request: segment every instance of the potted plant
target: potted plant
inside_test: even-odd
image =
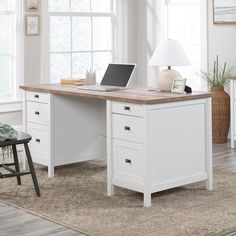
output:
[[[213,143],[227,143],[227,139],[229,130],[230,118],[230,99],[229,94],[225,92],[224,87],[229,81],[232,75],[233,67],[228,67],[225,61],[223,67],[219,65],[218,54],[214,62],[214,66],[208,71],[201,71],[202,76],[208,83],[210,87],[210,91],[213,93],[212,100],[212,133]]]

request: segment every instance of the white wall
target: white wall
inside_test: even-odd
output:
[[[40,83],[41,77],[41,31],[39,36],[27,36],[24,31],[24,79],[23,83],[26,84],[36,84]],[[24,18],[24,20],[26,15],[34,15],[36,14],[34,13],[30,13],[26,11],[25,12],[25,7],[23,12]],[[40,13],[35,13],[38,15],[40,15]],[[41,30],[41,23],[40,25],[40,32]],[[40,18],[40,24],[41,22],[42,18],[41,20]]]
[[[40,83],[41,67],[40,44],[40,36],[24,36],[24,79],[23,83],[26,84],[36,84]]]
[[[225,24],[213,24],[213,9],[212,2],[213,1],[209,0],[209,7],[208,11],[209,13],[208,17],[209,21],[208,27],[209,41],[209,63],[212,64],[217,54],[219,55],[219,60],[222,62],[226,61],[230,64],[236,66],[236,27],[235,25]]]
[[[208,27],[208,49],[209,61],[209,65],[213,65],[216,58],[216,55],[219,55],[219,60],[222,65],[226,60],[228,67],[232,66],[236,67],[236,28],[235,24],[213,24],[213,8],[212,1],[208,1],[208,22],[209,20]],[[230,93],[230,86],[229,84],[225,86],[226,92]]]

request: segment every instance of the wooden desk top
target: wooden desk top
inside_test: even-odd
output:
[[[126,102],[141,104],[155,104],[172,102],[190,100],[196,99],[207,98],[213,96],[208,92],[194,92],[191,94],[176,94],[168,92],[150,91],[146,88],[135,88],[124,90],[115,91],[109,92],[105,92],[85,90],[80,90],[76,87],[72,85],[50,84],[41,84],[43,85],[38,85],[20,86],[21,89],[28,91],[32,91],[49,93],[56,94],[75,96],[92,98],[115,101]]]

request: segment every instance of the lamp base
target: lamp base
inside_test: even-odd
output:
[[[168,69],[160,72],[159,73],[157,77],[157,87],[162,91],[171,91],[173,79],[182,79],[182,77],[179,72],[178,72],[175,70]]]

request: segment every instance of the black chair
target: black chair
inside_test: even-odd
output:
[[[35,171],[30,152],[28,145],[29,141],[31,140],[31,136],[28,134],[22,132],[18,132],[17,135],[17,139],[15,140],[4,141],[0,141],[0,147],[7,147],[11,146],[12,148],[13,153],[14,163],[8,163],[0,164],[0,168],[4,168],[6,170],[11,173],[4,174],[0,172],[0,179],[3,178],[16,177],[18,185],[21,185],[21,176],[31,174],[36,193],[39,198],[40,196],[40,192],[38,183]],[[20,172],[17,150],[16,146],[22,144],[23,144],[25,149],[26,156],[28,161],[29,169],[31,171],[28,171]],[[15,169],[13,169],[9,166],[15,166]]]

